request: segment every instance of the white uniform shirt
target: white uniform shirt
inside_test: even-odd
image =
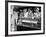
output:
[[[28,12],[25,12],[24,15],[24,17],[28,17]]]

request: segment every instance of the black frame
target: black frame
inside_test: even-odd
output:
[[[43,2],[30,2],[18,1],[5,1],[5,36],[14,36],[25,35],[34,35],[41,34],[45,34],[45,3]],[[38,33],[26,34],[19,34],[15,35],[17,34],[13,35],[8,35],[8,2],[12,2],[16,3],[14,2],[19,3],[27,3],[32,4],[30,3],[35,4],[43,4],[43,13],[44,11],[43,16],[43,25],[44,23],[43,29],[43,33]]]

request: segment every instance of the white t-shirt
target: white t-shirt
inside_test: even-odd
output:
[[[42,14],[38,13],[34,13],[35,15],[35,17],[40,18],[38,17]]]
[[[15,12],[13,15],[14,18],[18,18],[18,12]]]
[[[19,13],[15,12],[12,17],[12,24],[14,24],[15,19],[18,19],[18,14]]]

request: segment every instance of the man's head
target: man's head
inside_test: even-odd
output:
[[[27,12],[27,9],[23,9],[23,12]]]
[[[17,11],[13,11],[13,14],[20,13]]]
[[[20,12],[22,12],[22,9],[20,9]]]
[[[29,7],[28,12],[32,13],[32,11]]]
[[[37,7],[36,12],[39,12],[39,8],[38,9]]]

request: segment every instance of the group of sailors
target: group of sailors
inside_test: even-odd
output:
[[[21,9],[20,8],[20,12],[16,11],[13,11],[13,14],[12,19],[16,21],[16,25],[17,24],[18,16],[19,12],[20,14],[19,18],[28,18],[35,19],[33,18],[39,19],[41,16],[41,12],[39,12],[39,8],[36,9],[34,13],[33,13],[31,9],[29,7],[28,11],[27,11],[26,7],[24,10],[23,8],[23,13]]]
[[[41,12],[39,12],[39,8],[36,9],[34,13],[33,13],[31,9],[29,7],[28,11],[27,11],[26,7],[24,10],[23,8],[23,12],[20,8],[20,12],[21,12],[19,17],[22,18],[29,18],[34,19],[35,18],[39,19],[40,16],[41,18]],[[17,11],[11,11],[14,12],[10,15],[12,15],[12,20],[11,18],[12,21],[10,22],[14,25],[12,26],[15,27],[15,21],[17,25],[18,16],[19,12]],[[17,29],[17,26],[16,27]],[[14,32],[14,29],[13,30]],[[16,29],[15,28],[15,30],[16,30]]]
[[[39,8],[36,9],[34,13],[33,12],[29,7],[28,12],[27,9],[23,9],[23,13],[20,9],[21,13],[20,15],[21,19],[22,17],[26,18],[30,18],[34,19],[35,18],[39,18],[41,16],[41,12],[39,12]]]

